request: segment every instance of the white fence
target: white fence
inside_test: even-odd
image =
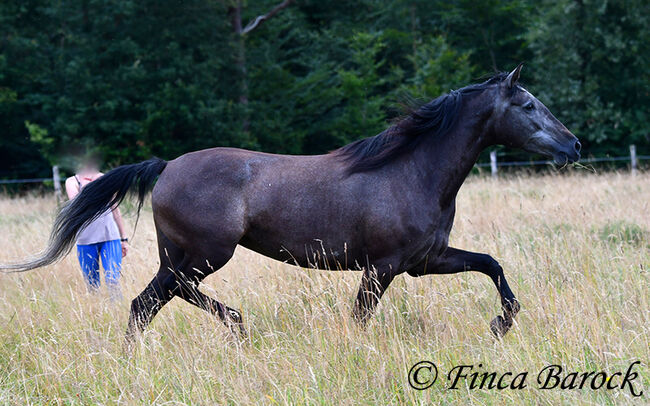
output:
[[[549,165],[554,162],[547,160],[525,161],[511,161],[499,162],[497,159],[497,154],[494,150],[490,152],[490,163],[478,163],[474,166],[481,167],[490,167],[492,176],[496,177],[498,173],[498,167],[531,166],[540,165]],[[618,157],[604,157],[584,158],[578,162],[583,163],[616,162],[623,161],[629,161],[632,174],[636,173],[639,160],[650,160],[650,155],[637,155],[635,145],[630,145],[630,155]],[[61,181],[58,166],[52,166],[52,177],[48,178],[13,179],[5,180],[0,179],[0,185],[5,184],[41,183],[45,181],[53,181],[55,195],[59,198],[62,194]]]

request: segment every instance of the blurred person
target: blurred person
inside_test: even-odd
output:
[[[126,234],[121,214],[118,207],[114,207],[103,213],[86,227],[82,229],[77,237],[77,255],[85,281],[90,292],[96,292],[101,285],[99,267],[100,258],[104,270],[105,280],[112,300],[118,300],[122,297],[119,282],[121,271],[122,258],[127,255],[128,250]],[[99,169],[98,159],[89,158],[84,161],[75,175],[66,179],[65,185],[67,194],[70,200],[74,199],[86,185],[103,176]]]

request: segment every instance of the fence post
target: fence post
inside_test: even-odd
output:
[[[631,167],[631,171],[633,175],[635,175],[637,170],[637,165],[636,146],[634,145],[630,145],[630,153]]]
[[[493,178],[497,178],[497,158],[496,151],[494,150],[490,152],[490,158],[491,174]]]
[[[54,165],[52,168],[53,176],[53,181],[55,193],[55,196],[58,203],[62,198],[61,182],[60,176],[59,169],[58,165]]]

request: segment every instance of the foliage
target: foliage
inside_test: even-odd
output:
[[[415,54],[410,57],[417,69],[412,77],[406,80],[408,84],[406,88],[412,95],[419,97],[426,97],[430,95],[439,95],[470,83],[473,77],[473,67],[469,62],[470,52],[459,53],[453,48],[449,46],[444,37],[440,36],[432,38],[428,41],[417,46]]]
[[[242,38],[233,29],[230,11],[234,3],[221,1],[81,0],[50,2],[42,0],[7,0],[0,3],[0,163],[0,177],[47,176],[50,163],[64,164],[89,150],[101,152],[108,166],[141,160],[155,155],[168,159],[192,150],[217,146],[234,146],[281,153],[323,153],[359,138],[377,134],[397,113],[394,106],[407,97],[432,98],[525,60],[524,81],[581,140],[587,153],[623,153],[629,143],[636,142],[642,155],[648,145],[648,56],[648,3],[640,0],[595,2],[589,0],[533,1],[407,1],[363,0],[356,2],[297,1]],[[272,8],[278,1],[243,2],[242,19],[244,23]],[[245,59],[236,59],[241,50]]]
[[[649,84],[650,45],[647,39],[650,38],[650,5],[645,1],[616,0],[607,2],[563,0],[542,2],[540,13],[528,35],[536,63],[533,67],[535,83],[532,87],[566,125],[583,141],[583,145],[592,153],[624,154],[628,144],[634,143],[647,147],[650,143],[650,133],[648,126],[650,101]]]

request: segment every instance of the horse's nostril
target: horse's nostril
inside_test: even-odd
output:
[[[576,141],[574,148],[575,148],[576,152],[580,152],[581,150],[581,145],[579,141]]]

